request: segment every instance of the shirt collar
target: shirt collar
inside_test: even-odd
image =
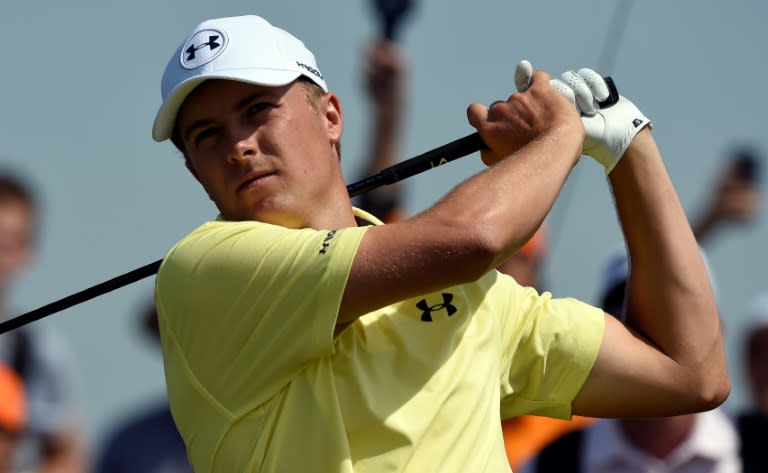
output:
[[[352,208],[354,216],[358,219],[370,224],[375,225],[385,225],[381,220],[369,213],[365,211],[355,207]],[[216,221],[226,221],[221,214],[217,214]]]
[[[369,213],[365,211],[355,207],[352,208],[355,217],[359,220],[361,220],[366,223],[374,225],[385,225],[381,220]]]

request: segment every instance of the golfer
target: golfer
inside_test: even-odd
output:
[[[313,54],[298,39],[256,15],[208,20],[197,26],[173,54],[162,78],[162,103],[152,130],[155,141],[170,139],[183,154],[187,168],[217,206],[219,216],[193,230],[168,252],[155,283],[166,379],[173,414],[196,472],[509,472],[499,420],[523,414],[550,416],[665,416],[709,409],[723,402],[730,390],[716,305],[699,250],[650,132],[649,120],[624,96],[607,109],[598,106],[610,93],[604,78],[586,68],[554,78],[522,61],[516,72],[517,93],[490,106],[470,104],[467,116],[487,145],[481,156],[488,168],[464,181],[425,212],[389,225],[351,206],[340,167],[340,146],[344,122],[340,100],[328,87]],[[631,259],[626,326],[589,304],[524,287],[494,269],[520,247],[540,225],[582,153],[596,158],[607,173]]]

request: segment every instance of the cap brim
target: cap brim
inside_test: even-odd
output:
[[[303,74],[295,71],[277,70],[260,70],[247,69],[243,70],[229,70],[216,73],[195,76],[180,83],[166,99],[159,109],[154,122],[152,132],[153,139],[159,142],[171,138],[179,110],[186,99],[196,87],[206,80],[215,79],[221,79],[266,86],[280,86],[285,85],[295,80]]]

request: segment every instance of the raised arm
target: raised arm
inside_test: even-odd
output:
[[[698,246],[645,119],[632,103],[623,98],[618,111],[584,118],[587,135],[585,150],[599,155],[607,171],[630,257],[630,274],[627,291],[627,326],[606,315],[606,329],[599,355],[590,375],[573,405],[573,413],[594,416],[663,416],[710,409],[724,401],[730,390],[723,347],[722,331],[715,301]],[[618,130],[629,145],[624,153],[622,146],[613,146],[605,137]],[[602,134],[596,122],[602,123]]]
[[[488,108],[476,103],[468,108],[469,122],[477,128],[489,148],[482,152],[483,161],[491,166],[457,187],[430,209],[411,218],[384,226],[370,228],[365,235],[356,254],[341,305],[339,323],[347,323],[369,311],[406,298],[476,279],[499,264],[528,240],[547,214],[580,153],[584,130],[576,109],[550,86],[548,73],[538,72],[533,75],[530,88],[524,92],[514,94],[506,101],[496,102]]]
[[[363,176],[371,176],[386,168],[396,164],[399,153],[399,148],[404,117],[404,92],[406,67],[402,52],[396,43],[383,38],[372,43],[367,50],[364,86],[366,94],[370,98],[371,117],[368,148],[364,168]],[[403,190],[401,184],[396,183],[375,189],[360,196],[359,204],[362,209],[373,213],[386,222],[398,220],[402,215],[402,196]]]

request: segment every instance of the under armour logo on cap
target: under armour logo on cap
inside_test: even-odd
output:
[[[186,69],[195,69],[212,61],[222,53],[226,47],[228,42],[227,36],[222,32],[215,30],[208,29],[206,30],[198,31],[189,38],[182,48],[180,60],[182,66]]]

